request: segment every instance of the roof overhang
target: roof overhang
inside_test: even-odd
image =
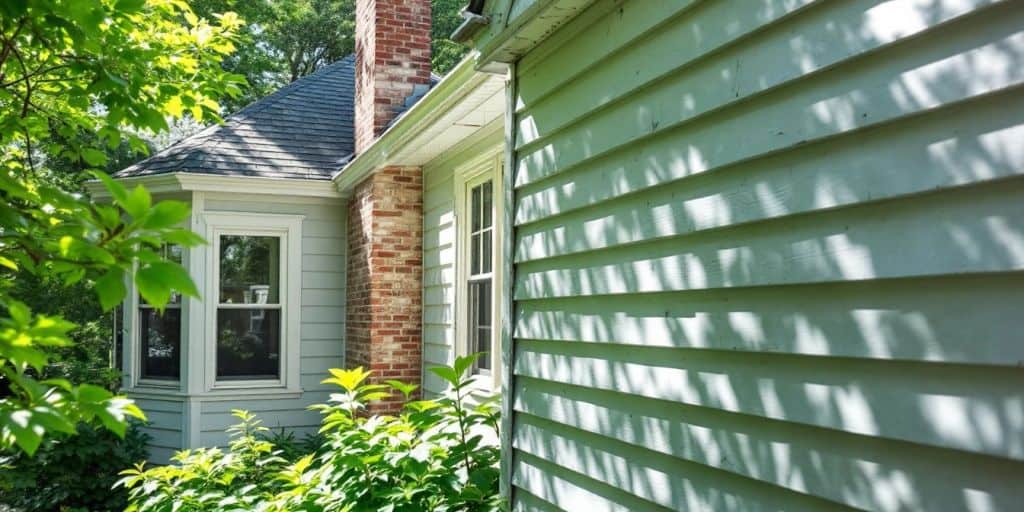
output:
[[[258,194],[280,196],[341,198],[340,194],[332,182],[327,180],[306,180],[300,179],[218,175],[182,172],[176,172],[145,176],[129,177],[116,180],[128,187],[142,184],[152,194],[199,191],[206,192],[226,192],[244,194]],[[89,181],[84,186],[95,199],[109,199],[109,193],[100,181]]]
[[[377,169],[387,166],[421,166],[487,126],[504,115],[507,70],[503,68],[484,71],[476,68],[477,53],[473,52],[448,73],[437,85],[387,129],[383,134],[335,175],[333,179],[341,195],[348,196],[354,187]]]
[[[479,54],[478,66],[485,68],[492,66],[496,63],[512,63],[530,51],[568,21],[587,10],[591,5],[596,3],[593,9],[606,10],[616,7],[619,2],[615,0],[603,0],[599,2],[595,0],[495,0],[489,3],[482,9],[489,19],[486,32],[479,30],[475,32]]]

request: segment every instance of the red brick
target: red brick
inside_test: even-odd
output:
[[[368,179],[356,186],[349,206],[347,320],[346,360],[349,367],[363,366],[373,371],[372,382],[394,379],[421,385],[422,326],[421,298],[422,266],[421,248],[422,228],[422,182],[418,168],[389,167],[378,170]],[[394,413],[401,408],[402,399],[377,401],[369,407],[369,412]],[[414,178],[411,182],[401,182],[394,179],[403,176]],[[386,212],[402,212],[397,216],[380,215]]]
[[[357,84],[355,114],[356,140],[356,151],[361,152],[383,131],[394,116],[397,107],[412,93],[415,84],[429,83],[431,6],[430,0],[356,0],[356,80]]]

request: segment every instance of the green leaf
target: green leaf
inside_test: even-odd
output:
[[[141,185],[137,185],[120,203],[124,210],[130,214],[134,219],[140,219],[146,216],[152,204],[151,196],[147,190]]]
[[[128,193],[125,187],[121,183],[117,182],[105,173],[96,171],[91,172],[92,176],[102,182],[107,190],[115,201],[120,204],[127,200]]]
[[[119,268],[115,268],[110,270],[101,277],[95,281],[95,289],[100,301],[103,310],[108,311],[122,301],[127,294],[127,290],[124,282],[125,278],[125,272]]]
[[[451,367],[431,367],[429,370],[454,386],[459,386],[459,374]]]
[[[82,150],[81,156],[86,163],[92,166],[102,166],[106,164],[108,160],[107,156],[104,152],[91,148],[87,148]]]
[[[194,247],[205,244],[206,240],[199,235],[185,229],[167,231],[163,234],[163,238],[166,242],[184,247]]]
[[[136,273],[135,282],[140,294],[150,304],[160,310],[167,304],[172,290],[177,290],[186,295],[198,298],[199,294],[198,290],[185,269],[176,263],[160,261],[147,264]]]
[[[478,352],[464,356],[456,357],[453,367],[454,371],[459,377],[463,376],[466,372],[482,354]]]
[[[141,10],[145,7],[146,0],[119,0],[115,6],[115,10],[126,13],[130,13],[137,12]]]
[[[13,437],[15,443],[29,455],[33,455],[41,444],[43,435],[45,432],[44,426],[32,422],[32,415],[31,411],[25,410],[16,410],[9,413],[0,413],[0,426],[2,426],[2,431],[3,437]]]
[[[27,326],[31,321],[31,310],[23,302],[11,300],[6,304],[8,312],[12,320],[21,326]]]
[[[155,230],[167,228],[175,226],[188,219],[190,214],[190,206],[186,203],[179,201],[175,201],[165,200],[158,203],[150,210],[143,223],[143,227]]]
[[[346,370],[333,368],[328,371],[334,377],[323,380],[322,383],[335,384],[349,391],[357,389],[362,382],[372,373],[368,371],[364,371],[363,367],[358,367],[354,369]]]
[[[14,261],[3,256],[0,256],[0,266],[5,267],[11,270],[16,271],[18,270],[18,265]]]
[[[386,383],[403,394],[407,400],[411,394],[418,386],[414,384],[404,383],[400,381],[396,380],[387,380]]]

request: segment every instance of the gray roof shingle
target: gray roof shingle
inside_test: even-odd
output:
[[[353,135],[355,74],[354,57],[350,55],[310,75],[288,85],[225,119],[224,124],[213,126],[184,139],[144,160],[114,174],[114,178],[121,178],[181,172],[242,176],[328,180],[334,172],[350,159],[354,149]]]

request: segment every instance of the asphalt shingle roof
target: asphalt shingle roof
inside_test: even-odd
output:
[[[326,180],[350,158],[354,150],[354,101],[355,79],[354,56],[349,56],[289,85],[226,118],[224,124],[211,127],[184,139],[145,160],[113,174],[117,178],[184,172],[225,175]]]

